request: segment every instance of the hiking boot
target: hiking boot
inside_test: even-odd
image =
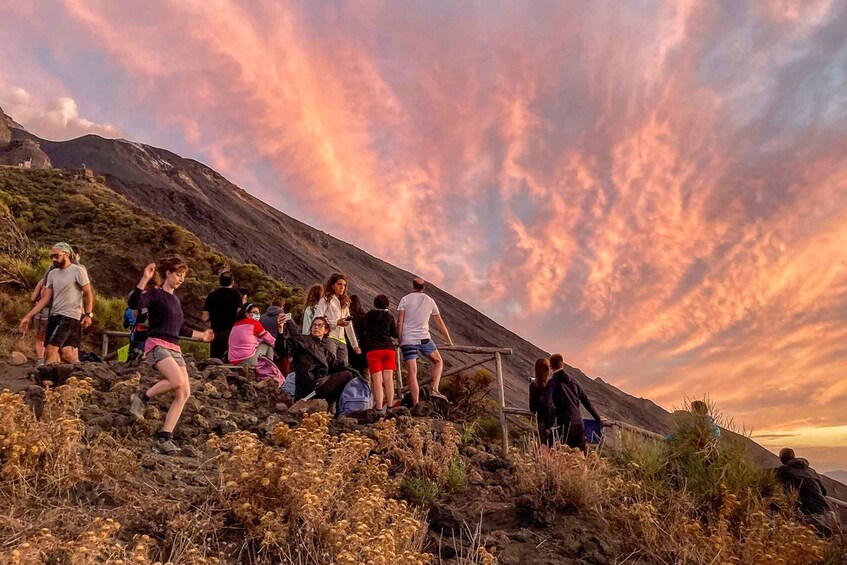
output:
[[[172,441],[174,440],[158,440],[153,447],[153,451],[160,454],[167,455],[174,455],[178,454],[182,450]]]
[[[448,398],[444,395],[442,394],[438,391],[434,389],[430,391],[430,397],[440,399],[449,402]]]
[[[144,420],[145,404],[137,394],[132,394],[130,400],[131,402],[129,412],[138,420]]]

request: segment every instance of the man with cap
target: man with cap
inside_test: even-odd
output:
[[[64,242],[58,242],[51,248],[50,257],[55,268],[49,272],[40,300],[34,306],[21,320],[19,328],[21,332],[27,332],[35,315],[50,304],[50,315],[48,319],[45,338],[45,360],[47,364],[60,362],[60,358],[66,362],[77,362],[76,350],[80,347],[81,329],[88,327],[92,324],[94,296],[86,268],[73,263],[73,251],[70,245]]]

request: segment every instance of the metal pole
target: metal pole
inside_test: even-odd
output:
[[[399,347],[395,349],[397,361],[396,394],[401,401],[403,399],[403,395],[402,360],[401,351]]]
[[[500,409],[499,410],[502,435],[502,454],[504,458],[508,458],[509,444],[509,434],[505,411],[506,405],[503,376],[501,353],[497,351],[494,355],[496,376],[499,390]]]

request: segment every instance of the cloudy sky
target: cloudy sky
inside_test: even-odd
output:
[[[821,470],[847,467],[847,107],[847,4],[833,0],[694,1],[301,2],[43,0],[0,4],[0,106],[37,135],[62,140],[90,132],[154,144],[203,161],[279,209],[431,279],[548,350],[562,351],[570,364],[670,408],[707,393],[723,412],[774,447],[792,443]]]

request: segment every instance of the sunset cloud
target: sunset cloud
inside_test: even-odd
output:
[[[65,0],[0,9],[0,37],[9,56],[0,61],[0,79],[43,97],[39,111],[4,109],[32,129],[120,128],[128,138],[191,153],[279,209],[431,279],[548,350],[562,351],[572,365],[668,407],[707,393],[730,416],[754,429],[799,430],[847,426],[847,388],[841,375],[847,359],[847,37],[847,6],[838,2],[597,2],[409,3],[149,2],[142,4]]]

